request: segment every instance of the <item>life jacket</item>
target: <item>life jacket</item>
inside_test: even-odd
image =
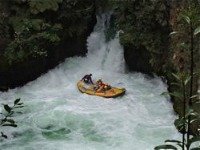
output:
[[[102,82],[97,85],[101,86],[106,86],[106,84]]]

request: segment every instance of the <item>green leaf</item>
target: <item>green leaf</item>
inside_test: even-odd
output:
[[[9,113],[11,112],[11,108],[7,105],[4,105],[4,109]]]
[[[22,105],[24,103],[19,103],[16,105]]]
[[[188,143],[189,147],[190,147],[192,143],[200,141],[200,136],[196,136],[192,137],[191,139],[189,139]]]
[[[169,96],[173,96],[180,99],[181,101],[183,97],[181,93],[177,92],[164,92],[160,95],[166,96],[171,95]]]
[[[172,85],[180,87],[182,86],[178,83],[177,83],[174,82],[170,84]]]
[[[182,141],[176,140],[167,140],[164,142],[178,143],[176,144],[182,148],[183,143],[185,145]]]
[[[181,93],[177,92],[169,92],[169,95],[172,96],[173,96],[180,99],[181,101],[183,99],[183,95]]]
[[[198,72],[193,73],[194,76],[200,77],[200,71]]]
[[[155,150],[166,149],[178,150],[177,149],[176,147],[172,145],[169,145],[165,144],[167,145],[163,145],[157,146],[153,149]]]
[[[194,35],[196,35],[200,33],[200,27],[197,27],[194,32]]]
[[[186,110],[186,116],[187,116],[195,111],[194,110],[194,109],[187,107]]]
[[[176,31],[171,32],[169,35],[171,35],[169,36],[174,35],[179,33]]]
[[[188,109],[190,110],[187,110],[186,117],[191,116],[198,117],[200,115],[192,109]]]
[[[19,103],[20,99],[21,98],[17,99],[14,101],[14,103],[15,105]]]
[[[190,99],[194,99],[199,97],[198,93],[197,95],[194,95],[190,97]]]
[[[1,137],[5,138],[6,139],[9,137],[6,135],[2,132],[1,133]]]
[[[7,126],[16,127],[18,126],[15,124],[3,124],[3,126]]]
[[[182,148],[182,144],[178,143],[176,144]]]
[[[179,118],[175,120],[174,123],[175,127],[180,131],[184,129],[185,130],[184,128],[187,124],[187,120],[186,120],[183,118]]]
[[[184,82],[184,86],[185,84],[186,86],[191,79],[191,76],[189,76],[189,78],[188,76]]]
[[[17,106],[14,108],[23,108],[25,106]]]
[[[192,116],[194,118],[198,118],[199,116],[199,114],[192,109],[191,108],[187,108],[186,113],[186,117]]]
[[[179,81],[181,81],[180,77],[177,75],[173,73],[171,74]]]
[[[188,46],[185,42],[183,42],[179,45],[180,47],[181,48],[182,48],[186,50],[188,50],[189,47]]]
[[[183,97],[181,93],[177,92],[164,92],[160,95],[165,96],[170,96],[168,95],[173,96],[180,99],[181,101]]]
[[[188,17],[190,16],[184,15],[182,15],[182,17],[189,25],[191,21],[192,20]]]
[[[194,119],[190,120],[190,124],[191,123],[198,121],[198,119]]]
[[[15,121],[12,119],[6,119],[6,121],[12,123],[10,124],[15,124]]]
[[[2,131],[1,134],[2,137],[7,139],[8,138],[7,135],[5,135]]]
[[[193,112],[189,114],[189,116],[198,117],[199,117],[199,114],[197,112]]]
[[[160,95],[164,96],[168,96],[169,94],[169,92],[164,92]]]
[[[195,147],[197,148],[192,148],[189,150],[200,150],[200,147]]]
[[[178,140],[167,140],[164,142],[168,142],[177,143],[181,143],[182,145],[182,142]]]

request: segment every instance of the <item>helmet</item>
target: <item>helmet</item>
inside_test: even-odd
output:
[[[98,78],[97,83],[102,82],[102,81],[103,80],[99,79]]]

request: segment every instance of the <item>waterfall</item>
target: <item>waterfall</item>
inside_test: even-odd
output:
[[[93,69],[99,69],[116,72],[124,72],[125,67],[125,63],[124,58],[123,49],[119,42],[119,33],[116,34],[115,38],[110,40],[111,41],[106,41],[105,33],[109,27],[109,23],[111,14],[109,13],[104,13],[106,14],[101,14],[101,16],[97,16],[97,23],[95,27],[94,26],[94,31],[89,37],[87,41],[88,42],[87,47],[88,45],[88,52],[87,57],[90,63],[91,62],[92,62],[91,66],[87,66],[89,67],[93,67]]]

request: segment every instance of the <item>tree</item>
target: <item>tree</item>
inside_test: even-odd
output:
[[[196,39],[200,31],[200,24],[199,17],[200,13],[199,6],[199,2],[195,1],[190,2],[186,2],[185,8],[180,11],[177,31],[172,32],[173,38],[179,39],[176,41],[178,44],[174,46],[176,50],[176,54],[174,55],[174,59],[178,61],[178,74],[173,74],[177,81],[177,82],[172,84],[179,86],[175,90],[179,92],[170,93],[170,95],[174,96],[176,101],[181,100],[183,104],[182,111],[182,115],[180,115],[178,120],[175,121],[175,125],[182,134],[182,141],[174,140],[168,140],[165,142],[177,143],[184,150],[185,148],[189,150],[192,143],[200,140],[200,136],[192,134],[191,128],[191,124],[195,122],[200,122],[199,117],[199,112],[193,109],[193,105],[199,104],[199,96],[194,86],[195,68],[195,55],[196,54],[198,58],[198,53],[194,53],[196,52],[198,42]],[[178,149],[172,145],[162,145],[155,148],[156,149],[170,149],[170,147],[173,149]],[[180,54],[183,53],[188,54],[188,58],[184,54]],[[193,149],[200,149],[200,147],[195,148],[190,148]],[[191,139],[190,135],[194,136]]]

